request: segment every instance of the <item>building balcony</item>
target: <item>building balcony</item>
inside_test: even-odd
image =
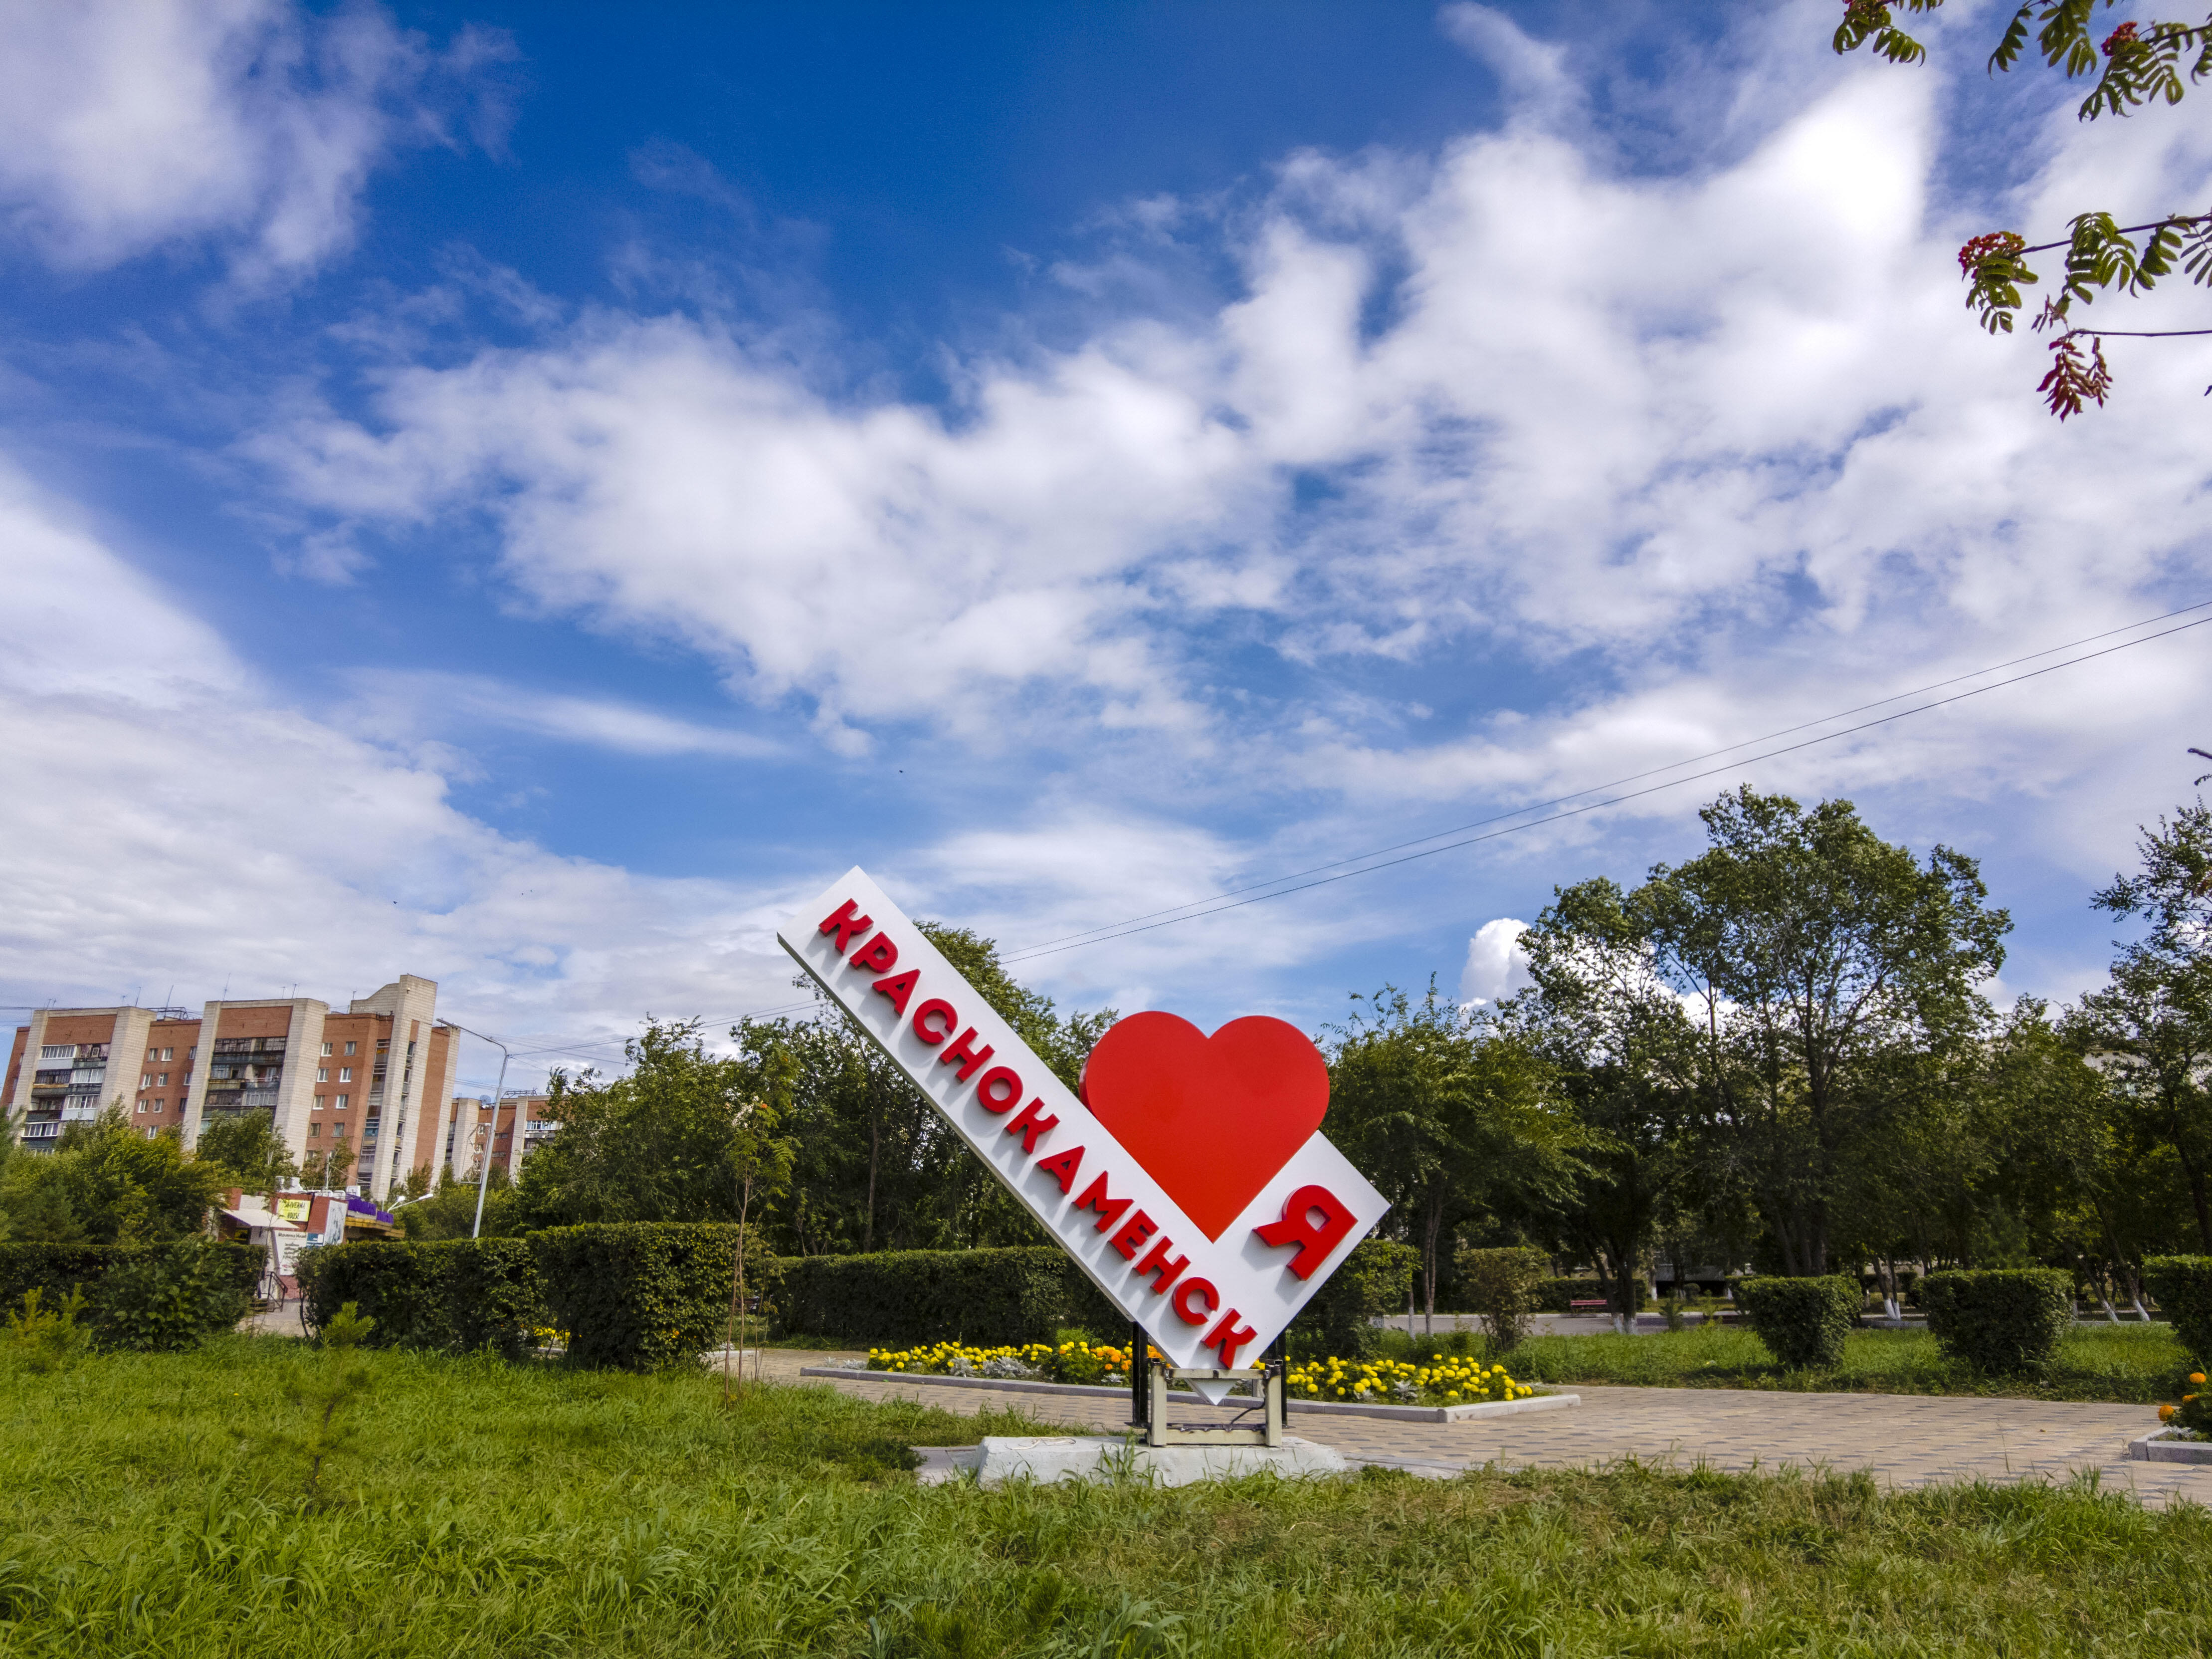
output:
[[[20,1131],[19,1139],[25,1141],[51,1139],[58,1138],[62,1127],[58,1121],[49,1120],[26,1123]]]

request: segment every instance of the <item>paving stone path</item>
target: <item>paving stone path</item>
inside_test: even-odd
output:
[[[2125,1443],[2156,1425],[2152,1407],[2062,1403],[1999,1399],[1572,1385],[1583,1403],[1568,1410],[1434,1425],[1292,1412],[1291,1432],[1337,1448],[1348,1460],[1443,1477],[1474,1466],[1583,1468],[1632,1458],[1686,1468],[1701,1463],[1736,1472],[1793,1467],[1844,1473],[1865,1468],[1886,1486],[1908,1487],[1948,1480],[2058,1480],[2094,1470],[2106,1489],[2132,1492],[2152,1506],[2184,1498],[2212,1505],[2212,1466],[2130,1462]],[[908,1398],[963,1414],[1008,1406],[1067,1428],[1116,1433],[1126,1426],[1127,1408],[1110,1399],[837,1379],[823,1384],[866,1399]],[[770,1350],[762,1358],[763,1376],[799,1383],[800,1368],[858,1356]],[[1192,1421],[1206,1417],[1210,1408],[1191,1405]]]

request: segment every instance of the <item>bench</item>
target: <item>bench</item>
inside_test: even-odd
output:
[[[1570,1300],[1569,1313],[1585,1311],[1606,1312],[1608,1309],[1608,1303],[1602,1298]]]

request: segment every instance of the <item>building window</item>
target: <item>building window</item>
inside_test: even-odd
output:
[[[342,1112],[349,1108],[350,1098],[349,1095],[341,1093],[336,1097],[336,1108]]]
[[[155,1086],[164,1087],[167,1086],[168,1078],[167,1072],[156,1074],[155,1080]]]
[[[173,1048],[165,1047],[160,1051],[160,1060],[164,1062],[168,1062],[173,1060]]]
[[[156,1098],[153,1103],[153,1112],[158,1115],[164,1111],[166,1103],[164,1098]]]
[[[143,1095],[137,1103],[137,1111],[140,1114],[144,1114],[149,1110],[148,1100]]]
[[[76,1047],[72,1044],[49,1044],[42,1046],[40,1058],[45,1060],[63,1059],[75,1059]]]
[[[356,1042],[349,1041],[345,1042],[343,1052],[349,1056],[355,1054],[357,1049]]]
[[[329,1082],[329,1067],[318,1067],[316,1080],[319,1082]]]
[[[321,1044],[320,1052],[323,1056],[327,1057],[331,1054],[333,1045],[329,1042],[325,1042]]]
[[[310,1138],[319,1138],[322,1126],[319,1121],[312,1121],[308,1127],[308,1133]]]
[[[153,1076],[151,1073],[143,1073],[140,1087],[142,1090],[150,1088],[153,1084]]]
[[[313,1109],[319,1111],[325,1109],[327,1102],[327,1096],[318,1094],[313,1097]]]
[[[340,1067],[339,1081],[350,1083],[353,1079],[353,1067]]]

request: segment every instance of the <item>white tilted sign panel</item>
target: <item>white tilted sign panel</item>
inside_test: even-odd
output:
[[[875,1041],[1108,1297],[1179,1367],[1233,1366],[1255,1360],[1387,1210],[1381,1195],[1318,1131],[1270,1149],[1264,1135],[1223,1135],[1188,1117],[1183,1134],[1156,1117],[1141,1126],[1141,1159],[1032,1052],[868,877],[857,867],[783,924],[779,941]],[[1164,1030],[1172,1016],[1144,1013],[1113,1030]],[[1171,1193],[1210,1217],[1218,1231],[1210,1235]],[[1221,1208],[1223,1192],[1249,1196],[1232,1215]],[[1238,1028],[1281,1025],[1257,1018],[1224,1027],[1217,1043]],[[1182,1109],[1203,1118],[1202,1098]],[[1198,1050],[1208,1041],[1189,1027]]]

